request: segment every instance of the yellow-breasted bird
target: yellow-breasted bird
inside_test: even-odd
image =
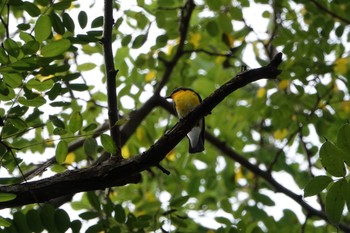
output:
[[[192,89],[188,88],[181,87],[176,89],[166,98],[170,98],[173,100],[175,108],[179,118],[181,119],[188,115],[192,110],[202,102],[200,95]],[[205,122],[203,117],[199,121],[191,130],[187,135],[187,137],[189,140],[189,153],[196,153],[204,151],[204,128]]]

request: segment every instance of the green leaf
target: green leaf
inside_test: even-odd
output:
[[[5,64],[7,64],[9,60],[8,56],[4,49],[1,47],[0,48],[0,63]]]
[[[345,198],[348,211],[350,211],[350,183],[349,181],[346,185],[344,196]]]
[[[93,206],[95,210],[100,211],[101,209],[101,205],[100,201],[98,197],[94,191],[89,191],[88,193],[87,191],[87,196],[88,200],[91,205],[92,206]]]
[[[307,184],[304,190],[304,197],[307,197],[319,194],[322,190],[323,190],[333,181],[330,177],[326,176],[316,176]]]
[[[100,17],[97,17],[93,20],[91,24],[91,28],[93,28],[102,27],[103,25],[103,16],[98,16]]]
[[[67,132],[68,131],[63,128],[57,127],[59,128],[56,128],[53,130],[53,134],[56,135],[63,135],[67,133]]]
[[[63,121],[56,116],[54,115],[49,115],[49,120],[57,127],[59,127],[64,129],[65,127],[65,125]]]
[[[8,38],[4,40],[3,45],[4,49],[8,52],[8,54],[14,57],[18,57],[18,56],[20,52],[20,48],[16,41],[13,40],[9,38]]]
[[[35,39],[40,42],[42,42],[48,38],[51,34],[51,21],[49,16],[47,15],[41,15],[36,22],[34,29],[34,31]]]
[[[20,118],[15,116],[10,116],[9,118],[8,116],[7,122],[11,124],[16,128],[21,130],[26,129],[27,129],[28,126],[26,122]]]
[[[345,179],[341,179],[333,184],[330,188],[327,193],[325,205],[325,211],[328,219],[332,224],[337,225],[339,224],[342,213],[344,208],[345,202],[344,194],[346,193],[346,188],[347,182]]]
[[[213,37],[218,36],[219,32],[219,28],[216,22],[217,21],[209,21],[206,26],[206,29],[209,35]]]
[[[105,150],[110,153],[113,154],[115,153],[117,149],[111,136],[106,134],[102,134],[101,137],[101,142],[104,149]]]
[[[80,214],[79,213],[79,217],[84,220],[90,220],[98,217],[99,215],[99,213],[95,211],[86,211],[88,212],[84,212]]]
[[[71,222],[71,226],[70,226],[72,230],[72,233],[80,233],[81,231],[82,224],[81,221],[77,220],[75,220]]]
[[[83,83],[72,83],[74,84],[69,84],[69,88],[73,89],[71,90],[80,91],[84,91],[88,90],[89,87],[85,84]]]
[[[4,193],[0,192],[0,202],[4,202],[12,200],[16,198],[16,194],[8,193]]]
[[[25,215],[20,211],[18,211],[13,214],[13,222],[15,227],[18,231],[19,232],[24,233],[28,233],[30,232],[27,223]]]
[[[130,42],[132,38],[133,37],[129,34],[127,35],[125,35],[122,40],[121,43],[122,46],[127,46]]]
[[[228,199],[229,198],[224,198],[224,199],[220,201],[220,206],[225,212],[230,213],[233,211],[232,208],[232,206]]]
[[[156,39],[156,45],[158,48],[165,47],[167,44],[169,38],[168,35],[164,34],[163,35],[159,35]]]
[[[145,228],[151,225],[152,219],[153,219],[152,216],[148,215],[140,215],[142,216],[138,216],[136,220],[136,227],[141,228]]]
[[[83,120],[80,112],[73,112],[73,115],[72,113],[69,121],[68,128],[70,131],[70,132],[74,133],[80,130],[82,127]]]
[[[30,24],[25,23],[21,23],[17,25],[17,28],[20,30],[25,31],[29,29],[30,29]]]
[[[10,227],[11,225],[11,221],[8,220],[0,216],[0,226],[6,227]]]
[[[88,71],[94,69],[96,66],[96,64],[91,62],[88,62],[78,65],[77,70],[81,72],[82,71]]]
[[[43,57],[54,57],[62,54],[70,48],[71,44],[69,40],[67,39],[59,39],[61,40],[53,41],[52,41],[45,46],[41,49],[41,53]]]
[[[209,0],[205,0],[205,4],[209,7],[210,10],[216,11],[220,9],[221,5],[221,1],[215,1]]]
[[[223,32],[227,33],[231,33],[233,31],[233,27],[231,21],[231,19],[227,16],[229,15],[222,13],[224,14],[219,14],[218,17],[218,24]]]
[[[55,107],[67,107],[71,105],[71,103],[69,102],[58,101],[50,103],[50,106]]]
[[[62,88],[61,89],[61,84],[59,83],[55,83],[53,87],[46,93],[48,96],[50,100],[55,100],[57,97],[61,92]]]
[[[84,29],[86,27],[88,19],[87,13],[84,11],[80,11],[78,15],[78,21],[81,28]]]
[[[63,23],[61,19],[58,15],[53,12],[54,13],[50,14],[50,18],[51,20],[52,26],[55,32],[61,35],[63,35],[65,32],[65,28]]]
[[[350,124],[344,124],[339,130],[337,136],[337,144],[336,144],[340,149],[344,151],[347,156],[345,158],[345,163],[346,161],[347,165],[350,165]]]
[[[275,202],[268,196],[264,194],[258,192],[254,192],[252,195],[252,197],[256,202],[261,203],[266,206],[274,206],[275,204]]]
[[[98,125],[96,123],[92,123],[87,126],[83,128],[84,133],[85,132],[89,132],[92,131],[96,129]]]
[[[71,18],[69,14],[65,13],[64,12],[62,17],[63,19],[63,25],[65,26],[68,31],[73,32],[74,32],[75,26],[73,19]]]
[[[51,88],[54,84],[53,80],[52,79],[46,80],[42,82],[35,78],[32,79],[31,79],[26,83],[26,87],[29,89],[35,89],[40,92],[46,91],[47,90]]]
[[[26,43],[22,46],[22,50],[24,54],[34,54],[39,50],[40,46],[39,42],[35,41],[30,41]]]
[[[56,228],[61,232],[65,232],[69,229],[70,225],[70,218],[66,211],[62,209],[57,209],[54,216]]]
[[[97,142],[95,138],[86,138],[83,145],[84,149],[85,152],[87,156],[92,156],[96,155],[97,151],[97,146],[98,146]]]
[[[41,12],[39,8],[34,4],[30,2],[25,1],[23,4],[23,7],[24,9],[30,16],[35,17],[39,16]]]
[[[25,106],[34,107],[39,107],[45,104],[46,102],[45,98],[41,97],[43,96],[40,96],[36,97],[32,99],[27,99],[23,97],[19,97],[18,100],[19,103]]]
[[[43,206],[41,206],[39,213],[40,211],[40,218],[43,225],[45,229],[49,232],[56,232],[57,230],[55,227],[55,218],[54,220],[55,212],[55,208],[51,205],[47,204]]]
[[[71,1],[63,1],[53,4],[53,9],[58,10],[64,10],[68,9],[71,5]]]
[[[43,225],[41,221],[40,215],[38,211],[33,209],[30,209],[26,214],[27,226],[28,224],[29,229],[33,232],[42,232],[44,229]]]
[[[147,34],[140,34],[142,35],[138,35],[134,40],[132,44],[132,48],[137,49],[139,48],[146,42],[147,38]]]
[[[128,119],[126,118],[122,118],[118,120],[114,125],[115,126],[119,126],[123,125],[128,122]]]
[[[182,196],[174,199],[170,202],[170,206],[173,207],[181,207],[188,201],[189,197],[187,194],[186,196]]]
[[[68,153],[68,143],[66,141],[62,140],[58,143],[58,144],[56,148],[55,154],[55,158],[58,164],[63,164],[65,161],[66,157]]]
[[[126,216],[125,212],[123,208],[120,204],[116,204],[118,205],[115,205],[114,210],[114,217],[116,221],[123,224],[126,220]]]
[[[327,141],[321,146],[320,153],[320,158],[322,165],[326,170],[328,172],[332,175],[336,177],[342,177],[346,175],[346,172],[344,164],[344,153],[337,147],[332,143],[328,141]]]
[[[23,76],[19,73],[4,73],[3,76],[3,81],[12,88],[16,88],[22,85]]]
[[[135,16],[135,20],[136,18],[138,28],[143,29],[145,29],[147,25],[149,22],[149,21],[148,17],[141,12],[137,12]]]
[[[215,217],[215,221],[219,223],[223,224],[227,226],[231,226],[232,224],[232,223],[228,218],[224,217]]]

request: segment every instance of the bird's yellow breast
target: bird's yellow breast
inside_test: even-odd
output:
[[[176,110],[178,114],[179,118],[183,118],[197,106],[200,104],[200,100],[198,95],[192,91],[188,90],[180,90],[172,95],[172,98],[175,104]]]

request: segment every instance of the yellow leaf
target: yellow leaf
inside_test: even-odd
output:
[[[241,179],[244,178],[242,170],[242,169],[241,165],[236,172],[234,178],[235,176],[235,180],[236,182]]]
[[[342,108],[345,113],[349,113],[350,111],[350,101],[343,101],[341,104]]]
[[[289,80],[281,80],[278,84],[278,89],[280,90],[284,90],[288,88],[289,86]]]
[[[318,108],[323,109],[326,107],[326,103],[324,101],[320,101],[318,104]]]
[[[156,75],[156,71],[152,70],[150,70],[145,76],[145,80],[146,82],[150,82],[154,79]]]
[[[200,44],[201,36],[201,34],[199,33],[193,33],[191,36],[190,40],[188,41],[196,48],[198,48]]]
[[[153,192],[147,191],[145,194],[145,199],[149,202],[155,201],[156,200],[155,196]]]
[[[349,66],[349,62],[348,58],[338,58],[335,62],[333,68],[335,72],[340,74],[345,75],[348,71]]]
[[[72,164],[75,160],[75,154],[72,152],[70,152],[66,157],[65,162],[64,160],[64,164],[68,164],[68,165]]]
[[[256,95],[257,95],[257,98],[261,98],[265,97],[266,93],[266,88],[262,87],[260,88],[259,88]]]
[[[284,128],[285,129],[279,129],[274,132],[274,135],[273,135],[276,140],[281,140],[285,138],[288,134],[288,130]]]
[[[139,141],[142,141],[144,138],[145,132],[144,134],[144,129],[142,127],[138,127],[136,131],[136,136]]]
[[[170,44],[168,44],[167,49],[167,55],[171,55],[173,52],[174,47],[179,44],[180,40],[180,38],[178,38],[175,40],[176,41]]]
[[[223,40],[226,45],[231,48],[234,46],[235,39],[233,35],[225,33],[223,35]]]
[[[226,57],[222,56],[217,56],[215,60],[215,63],[219,65],[223,63],[226,59]]]
[[[174,149],[173,149],[166,155],[166,159],[168,159],[170,161],[175,161],[176,157],[176,154]]]
[[[54,75],[43,76],[39,74],[39,75],[36,76],[36,80],[37,79],[41,82],[43,82],[47,80],[51,79],[55,77]]]
[[[48,146],[54,146],[54,142],[53,144],[54,140],[51,138],[45,140],[45,145]]]
[[[62,39],[62,35],[59,34],[55,34],[54,36],[54,40],[58,40]]]
[[[122,157],[125,159],[129,158],[131,154],[130,155],[130,151],[127,145],[124,145],[122,148],[122,152],[121,150],[122,154]]]

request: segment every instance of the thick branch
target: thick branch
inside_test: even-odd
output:
[[[277,68],[281,62],[282,54],[277,54],[270,64],[261,68],[251,70],[241,73],[218,89],[201,103],[191,114],[184,118],[145,152],[128,160],[123,160],[119,161],[117,157],[112,157],[106,161],[93,167],[65,172],[42,180],[20,184],[0,187],[0,192],[16,194],[16,199],[9,201],[0,203],[0,208],[5,208],[39,202],[44,202],[58,197],[85,191],[98,189],[102,189],[113,186],[120,186],[129,183],[135,183],[140,181],[140,172],[145,170],[152,166],[157,166],[161,160],[165,158],[166,154],[180,142],[199,119],[210,113],[214,107],[220,103],[224,98],[234,91],[250,83],[260,79],[274,79],[282,72]]]
[[[121,158],[121,151],[120,130],[116,123],[119,119],[118,114],[118,110],[116,88],[116,76],[117,72],[114,67],[114,63],[112,43],[113,14],[113,0],[105,0],[104,5],[104,34],[103,38],[104,58],[106,71],[107,81],[108,114],[109,118],[110,132],[114,142],[118,150],[117,153],[118,157]]]

